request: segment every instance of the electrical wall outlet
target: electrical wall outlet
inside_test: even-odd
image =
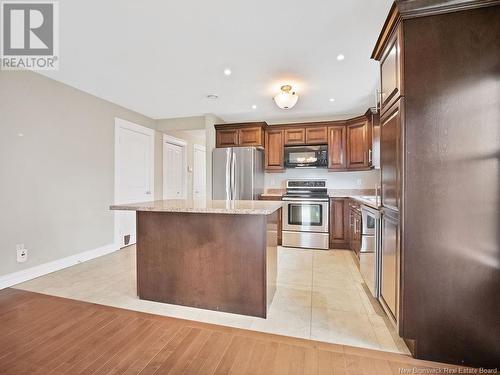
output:
[[[357,186],[361,186],[362,184],[362,179],[357,179],[356,184],[357,182]]]
[[[17,244],[16,247],[17,258],[17,262],[20,263],[26,262],[28,257],[28,253],[27,249],[24,248],[24,244]]]

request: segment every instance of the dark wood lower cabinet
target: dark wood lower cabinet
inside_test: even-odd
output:
[[[360,205],[355,201],[351,199],[348,199],[346,204],[348,228],[347,227],[348,239],[348,248],[352,250],[355,254],[359,260],[359,254],[361,247],[361,229],[362,231],[361,222],[361,218]]]
[[[348,237],[349,233],[348,228],[348,198],[330,198],[330,248],[335,249],[349,249],[349,241]]]
[[[380,297],[386,311],[395,322],[399,324],[399,307],[400,275],[400,263],[401,259],[400,246],[400,241],[401,235],[400,231],[399,214],[396,212],[385,208],[382,213],[381,223],[381,297]]]
[[[277,227],[280,210],[267,215],[221,214],[201,214],[166,212],[137,211],[137,291],[140,299],[266,318],[268,310],[276,289],[277,255]]]

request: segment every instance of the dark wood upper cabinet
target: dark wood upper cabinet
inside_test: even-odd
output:
[[[238,129],[227,129],[223,130],[217,130],[216,133],[216,147],[220,148],[221,147],[234,147],[239,145],[239,134]]]
[[[285,141],[284,145],[302,145],[306,143],[306,132],[305,128],[291,128],[289,129],[285,129],[284,132]]]
[[[327,128],[326,126],[324,127],[316,127],[306,128],[305,131],[305,138],[306,144],[311,144],[309,145],[318,144],[328,144],[328,139]]]
[[[260,127],[253,127],[251,128],[245,128],[239,129],[239,146],[263,146],[263,129]]]
[[[251,123],[227,124],[219,124],[215,125],[216,131],[216,148],[231,147],[252,147],[250,146],[260,147],[264,147],[264,132],[267,126],[266,122],[255,122]]]
[[[400,210],[401,181],[402,151],[401,139],[402,121],[402,115],[404,98],[402,98],[394,104],[389,111],[384,114],[381,119],[381,149],[380,153],[381,173],[381,181],[382,189],[381,194],[382,202],[382,206],[396,211]]]
[[[328,155],[329,161],[328,166],[329,170],[342,170],[346,168],[346,128],[343,124],[338,126],[332,126],[328,128]]]
[[[270,128],[265,122],[259,123],[223,124],[215,125],[216,131],[216,147],[264,147],[266,151],[266,170],[270,172],[279,172],[284,171],[284,147],[295,145],[328,145],[328,171],[367,170],[371,168],[371,150],[372,146],[370,117],[364,115],[345,121],[330,121],[307,123],[274,125]]]
[[[271,172],[280,172],[284,171],[284,130],[272,130],[268,129],[266,132],[265,163],[265,167],[266,171]]]
[[[396,101],[403,95],[402,68],[402,25],[395,30],[386,47],[382,55],[380,62],[381,92],[381,112],[383,113]]]
[[[348,199],[344,198],[330,198],[330,248],[335,249],[342,249],[349,248],[349,241],[348,237],[349,233],[348,228]]]
[[[367,119],[363,118],[358,121],[355,121],[347,125],[347,169],[366,169],[370,167],[369,154],[371,151],[371,146],[369,128],[369,123]]]

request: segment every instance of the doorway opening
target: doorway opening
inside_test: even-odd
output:
[[[115,204],[123,204],[140,202],[152,200],[154,195],[154,130],[119,118],[115,118]],[[120,248],[136,243],[136,217],[135,212],[115,211],[115,226],[114,241]]]
[[[163,136],[163,199],[187,199],[187,142],[181,139],[165,134]]]
[[[195,129],[191,130],[170,130],[165,132],[163,136],[163,199],[205,199],[207,195],[207,165],[206,132],[204,129]]]

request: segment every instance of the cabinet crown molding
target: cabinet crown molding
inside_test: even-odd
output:
[[[500,0],[395,0],[390,10],[374,48],[371,57],[372,59],[379,60],[388,40],[391,36],[394,30],[402,20],[460,11],[484,7],[492,6],[500,4]]]
[[[235,123],[231,123],[215,124],[214,126],[216,130],[233,129],[238,128],[236,129],[249,128],[260,127],[264,129],[267,129],[268,125],[265,121],[262,121],[258,122],[249,122]]]

